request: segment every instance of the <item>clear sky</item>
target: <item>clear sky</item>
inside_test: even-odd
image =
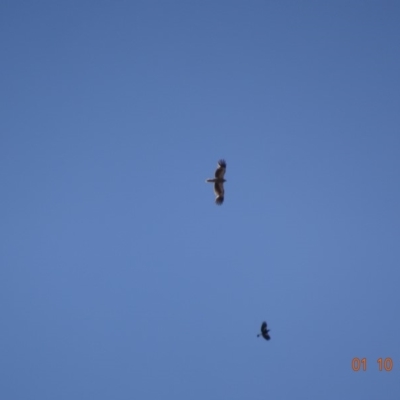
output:
[[[0,6],[1,73],[0,78],[0,318],[0,398],[6,400],[104,400],[159,399],[228,400],[344,399],[399,400],[400,394],[400,2],[392,1],[3,1]],[[219,158],[227,161],[224,205],[215,205],[212,185],[204,182],[213,175]],[[271,341],[256,337],[263,319],[269,322]],[[367,371],[352,372],[352,358],[367,358]],[[392,372],[378,371],[377,358],[392,358]]]

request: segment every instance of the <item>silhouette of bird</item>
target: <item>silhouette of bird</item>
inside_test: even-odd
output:
[[[206,182],[213,182],[214,184],[214,192],[216,196],[215,202],[217,205],[221,205],[223,203],[224,199],[224,188],[223,183],[227,181],[224,178],[224,177],[226,170],[226,164],[225,160],[222,159],[218,161],[218,166],[215,172],[215,178],[211,179],[207,179]]]
[[[267,329],[267,322],[264,321],[261,326],[261,334],[258,334],[257,337],[263,336],[261,337],[265,338],[263,339],[270,340],[269,331],[271,330]]]

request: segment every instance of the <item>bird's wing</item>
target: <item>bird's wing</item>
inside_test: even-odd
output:
[[[218,205],[220,205],[223,203],[224,199],[224,190],[223,183],[219,183],[217,181],[214,185],[214,192],[216,196],[216,200],[215,200]]]
[[[223,196],[224,194],[224,187],[223,183],[217,182],[215,182],[214,187],[214,192],[216,196]]]
[[[261,326],[261,331],[264,332],[267,330],[267,323],[264,321]]]
[[[262,335],[266,340],[270,340],[270,337],[268,333],[263,333],[263,335]]]
[[[226,171],[226,164],[225,160],[222,159],[218,161],[218,166],[215,172],[215,177],[223,179]]]

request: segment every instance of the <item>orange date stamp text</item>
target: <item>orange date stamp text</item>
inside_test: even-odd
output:
[[[367,359],[365,358],[359,358],[355,357],[354,359],[353,357],[351,364],[352,370],[356,372],[361,371],[366,371],[367,369]],[[379,371],[386,371],[388,372],[392,370],[393,366],[393,360],[389,357],[385,358],[379,358],[375,361],[377,362]]]

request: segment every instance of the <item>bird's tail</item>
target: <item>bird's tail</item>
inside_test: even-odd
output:
[[[215,182],[215,179],[207,179],[206,182],[213,183],[211,182]]]

